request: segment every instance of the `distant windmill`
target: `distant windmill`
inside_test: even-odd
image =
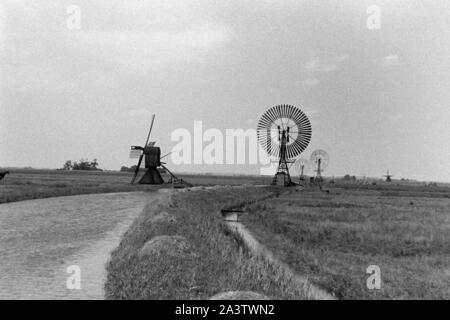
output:
[[[387,170],[387,174],[383,176],[387,178],[386,179],[385,181],[387,182],[391,182],[392,181],[391,178],[393,175],[389,174],[389,170]]]

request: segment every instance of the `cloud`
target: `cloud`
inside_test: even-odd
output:
[[[388,119],[392,121],[396,121],[400,120],[404,117],[403,114],[399,113],[395,114],[388,116]]]
[[[340,65],[341,64],[348,59],[349,55],[347,54],[340,54],[324,58],[320,57],[316,57],[306,62],[304,65],[305,70],[312,73],[323,73],[332,72],[338,70]]]
[[[313,118],[318,117],[321,113],[322,112],[318,109],[309,107],[308,108],[304,107],[305,111],[304,109],[305,113],[309,116],[307,117]]]
[[[6,14],[4,6],[1,3],[0,6],[0,41],[3,42],[4,40],[5,26],[6,18]]]
[[[398,66],[402,64],[398,55],[396,54],[392,54],[387,56],[386,56],[379,59],[378,62],[380,64],[384,67],[389,67]]]
[[[317,57],[305,63],[304,67],[307,71],[314,72],[329,72],[333,71],[337,69],[337,65],[328,63],[325,63],[321,58]]]
[[[117,88],[119,84],[117,80],[112,74],[107,71],[97,70],[90,70],[90,72],[81,72],[75,73],[71,70],[66,70],[57,66],[43,62],[34,64],[26,63],[5,63],[0,66],[0,73],[5,74],[10,74],[11,76],[0,78],[0,87],[8,88],[8,90],[17,90],[21,92],[41,92],[45,91],[54,93],[73,92],[81,90],[90,90]],[[24,59],[26,62],[28,59]]]
[[[198,9],[201,4],[190,4],[180,0],[170,1],[156,0],[148,1],[130,1],[125,5],[120,1],[101,1],[94,3],[82,0],[78,3],[81,9],[81,29],[73,31],[66,28],[66,3],[46,2],[36,4],[31,1],[16,0],[0,4],[0,73],[10,75],[0,78],[0,85],[23,90],[31,90],[72,91],[78,88],[108,88],[117,87],[121,80],[119,76],[122,72],[140,74],[171,67],[212,63],[217,54],[230,39],[231,32],[229,28],[219,23],[212,22],[204,12]],[[88,20],[88,16],[95,16],[96,20]]]
[[[227,28],[218,25],[204,24],[176,32],[161,29],[149,32],[135,31],[95,31],[69,34],[66,43],[69,48],[76,50],[82,50],[88,54],[98,56],[108,62],[120,65],[133,72],[140,72],[170,66],[176,63],[184,62],[203,63],[210,61],[210,57],[229,39]]]
[[[258,121],[258,119],[256,118],[248,118],[250,119],[246,119],[245,122],[246,125],[253,125],[257,123]]]
[[[133,109],[125,111],[123,114],[128,117],[149,117],[153,114],[150,111],[144,108],[139,108],[141,109]]]
[[[69,91],[74,89],[74,85],[73,82],[67,81],[67,78],[53,67],[45,64],[39,64],[33,65],[21,64],[17,65],[4,63],[0,68],[1,73],[12,75],[8,77],[2,77],[0,80],[0,86],[10,88],[23,92],[31,90],[38,91],[44,90],[54,92]]]
[[[309,79],[305,79],[299,82],[302,86],[309,87],[315,86],[319,84],[320,81],[316,78],[307,78]]]

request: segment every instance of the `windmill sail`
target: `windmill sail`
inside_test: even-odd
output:
[[[131,149],[129,154],[129,158],[131,159],[135,159],[140,157],[142,154],[142,150]]]
[[[133,176],[131,182],[131,184],[133,184],[136,178],[140,168],[144,154],[142,152],[139,157],[139,159]],[[155,114],[153,114],[149,131],[145,142],[144,147],[147,146],[149,140],[153,125],[155,117]]]

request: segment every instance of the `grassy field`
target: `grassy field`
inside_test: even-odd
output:
[[[310,188],[297,192],[286,193],[277,198],[259,202],[249,208],[249,214],[244,217],[244,224],[254,233],[258,240],[270,249],[280,259],[289,265],[299,274],[306,276],[315,284],[333,293],[340,299],[450,299],[450,189],[444,187],[432,189],[421,186],[409,186],[390,184],[371,186],[360,186],[353,184],[342,184],[327,188],[329,193]],[[365,271],[369,265],[379,265],[381,273],[381,289],[368,289],[366,283],[368,276]]]
[[[18,201],[31,199],[82,194],[116,192],[120,192],[154,190],[160,188],[171,187],[171,185],[148,185],[130,184],[132,173],[126,172],[119,172],[109,171],[105,172],[95,171],[70,171],[50,170],[28,169],[20,169],[16,170],[10,170],[11,174],[6,176],[5,180],[0,183],[0,203]],[[258,184],[267,183],[268,178],[252,177],[248,177],[201,175],[180,175],[181,178],[194,185],[208,185],[227,184],[231,185],[252,184]],[[168,177],[164,176],[165,180],[168,181]]]
[[[148,186],[130,185],[131,173],[109,172],[79,171],[38,170],[11,170],[11,174],[5,177],[4,184],[0,184],[0,203],[18,201],[31,199],[82,194],[142,190],[154,189],[154,186]]]
[[[267,264],[260,258],[250,256],[240,245],[239,240],[227,232],[219,210],[228,206],[236,206],[270,196],[275,196],[274,191],[267,187],[247,187],[245,188],[223,188],[215,190],[190,191],[176,194],[168,205],[150,203],[124,236],[120,245],[112,254],[112,258],[107,268],[108,274],[105,290],[107,299],[205,299],[225,291],[253,291],[274,299],[308,299],[308,287],[296,287],[284,271]],[[142,250],[161,236],[177,237],[182,236],[186,241],[184,246],[174,248],[168,243],[148,256],[142,254]]]

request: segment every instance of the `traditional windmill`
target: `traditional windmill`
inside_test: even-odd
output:
[[[277,157],[278,166],[272,184],[285,186],[294,185],[290,177],[288,163],[293,163],[295,157],[301,154],[307,147],[310,141],[312,132],[310,122],[306,115],[299,109],[290,105],[278,105],[269,109],[263,114],[258,123],[257,130],[258,140],[260,144],[266,151],[270,155]]]
[[[387,182],[391,182],[392,181],[391,178],[393,175],[389,174],[389,170],[387,170],[387,174],[383,176],[387,178],[386,179],[385,181]]]
[[[138,146],[131,146],[130,154],[130,158],[139,158],[138,163],[137,163],[131,183],[132,184],[134,183],[137,176],[144,156],[145,156],[145,164],[146,172],[141,178],[138,183],[141,184],[160,184],[165,183],[160,173],[159,168],[163,168],[171,177],[170,182],[176,184],[182,183],[184,181],[182,179],[178,179],[171,171],[164,166],[165,163],[160,160],[169,154],[161,157],[161,152],[160,148],[155,146],[156,141],[149,142],[149,140],[153,125],[155,117],[153,114],[150,127],[144,147]]]

